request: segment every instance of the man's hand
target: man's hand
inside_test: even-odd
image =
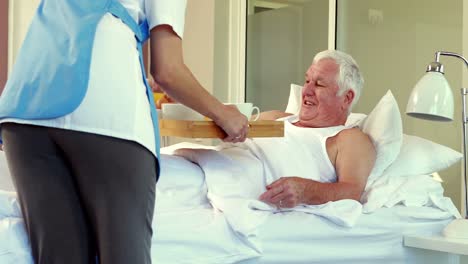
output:
[[[302,203],[305,203],[304,198],[308,180],[303,178],[297,177],[283,177],[278,180],[265,187],[268,189],[258,198],[266,203],[275,204],[279,208],[292,208]]]

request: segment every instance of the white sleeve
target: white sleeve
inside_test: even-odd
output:
[[[145,0],[145,13],[149,26],[150,30],[155,27],[161,25],[170,25],[178,36],[181,38],[183,37],[185,20],[185,15],[187,0]]]

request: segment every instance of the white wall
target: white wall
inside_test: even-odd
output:
[[[327,26],[329,14],[329,0],[321,0],[319,1],[315,0],[304,4],[303,11],[303,16],[302,32],[303,39],[302,50],[302,70],[304,71],[299,77],[298,84],[303,84],[304,74],[311,64],[315,54],[328,48],[328,31]]]
[[[12,16],[12,19],[10,19],[10,32],[9,36],[10,40],[9,53],[9,69],[11,70],[12,66],[15,61],[18,51],[26,35],[29,25],[31,22],[34,14],[41,0],[10,0],[10,16]]]
[[[184,54],[184,58],[187,65],[189,67],[205,89],[211,92],[213,91],[214,61],[214,26],[215,18],[214,14],[215,10],[215,0],[188,0],[187,5],[186,20],[183,44]]]
[[[228,65],[229,57],[229,5],[229,0],[215,0],[215,10],[214,14],[215,18],[214,29],[214,51],[213,74],[213,95],[223,102],[228,102],[229,92],[228,94],[229,80],[229,63]]]

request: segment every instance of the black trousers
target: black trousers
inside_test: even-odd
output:
[[[157,159],[144,147],[134,142],[82,132],[36,126],[7,123],[2,125],[2,134],[4,142],[4,149],[20,202],[30,240],[35,264],[73,264],[96,263],[96,255],[100,264],[140,264],[151,263],[150,253],[155,195],[155,188],[159,169]]]

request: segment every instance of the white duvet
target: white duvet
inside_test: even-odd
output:
[[[217,149],[187,149],[179,150],[178,154],[184,156],[198,164],[204,172],[209,198],[213,206],[224,212],[228,220],[235,229],[246,236],[253,236],[257,228],[266,218],[270,212],[275,213],[287,211],[294,211],[317,215],[323,217],[340,226],[352,227],[363,213],[371,213],[381,207],[390,207],[400,204],[411,206],[428,206],[440,209],[456,217],[461,217],[451,200],[443,196],[443,189],[440,183],[433,180],[430,176],[424,175],[408,177],[388,178],[381,181],[376,181],[369,187],[367,200],[364,205],[354,200],[342,200],[319,205],[301,205],[288,209],[279,209],[259,201],[258,197],[265,191],[266,181],[262,163],[249,149],[247,145],[242,143],[241,147],[221,147]]]

